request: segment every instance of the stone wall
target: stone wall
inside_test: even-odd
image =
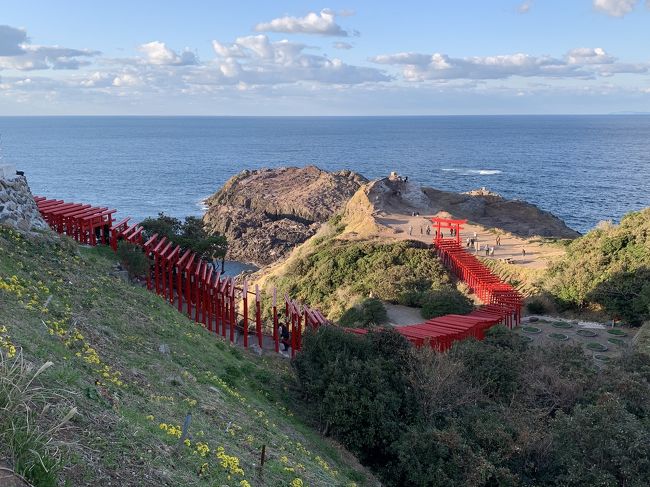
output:
[[[45,221],[41,217],[34,199],[25,177],[21,175],[17,175],[14,166],[5,165],[0,167],[0,224],[7,225],[23,231],[40,230],[45,230],[49,228]]]

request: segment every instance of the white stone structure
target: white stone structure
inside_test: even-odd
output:
[[[5,165],[0,166],[0,224],[9,226],[23,231],[40,230],[45,230],[49,228],[47,224],[41,216],[25,177],[16,174],[16,168],[12,165]]]

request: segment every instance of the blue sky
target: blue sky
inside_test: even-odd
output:
[[[385,1],[271,2],[170,1],[52,2],[23,0],[19,2],[3,1],[0,10],[0,115],[128,114],[175,115],[344,115],[563,113],[602,113],[650,110],[650,0],[543,0]]]

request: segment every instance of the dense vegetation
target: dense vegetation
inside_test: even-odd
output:
[[[369,296],[388,302],[413,306],[421,306],[428,302],[438,302],[437,296],[444,295],[444,302],[450,298],[461,307],[448,307],[445,312],[465,312],[466,303],[461,294],[451,282],[449,275],[438,259],[430,250],[411,246],[408,242],[392,243],[382,243],[375,241],[354,241],[334,239],[327,239],[318,243],[309,251],[289,263],[281,276],[273,280],[279,289],[302,301],[325,311],[330,318],[338,319],[349,309]]]
[[[650,357],[634,352],[598,371],[579,346],[530,347],[517,335],[503,328],[493,328],[483,342],[467,340],[458,344],[446,355],[426,349],[414,350],[394,330],[375,331],[362,338],[328,327],[305,336],[304,349],[294,362],[302,396],[323,432],[334,436],[381,476],[386,485],[473,486],[511,485],[566,486],[645,486],[650,475]]]
[[[638,324],[650,318],[650,208],[641,211],[627,214],[618,225],[604,224],[568,245],[566,256],[554,265],[549,271],[549,276],[546,288],[555,297],[561,308],[583,308],[591,307],[603,311],[612,317],[619,317],[633,324]]]
[[[165,237],[177,245],[179,245],[184,249],[190,249],[204,259],[208,260],[224,258],[227,250],[227,242],[225,236],[214,234],[207,234],[202,219],[192,216],[188,216],[182,221],[176,218],[168,216],[161,212],[157,218],[147,218],[142,221],[141,225],[144,229],[143,235],[147,239],[156,233],[160,238]]]
[[[232,346],[187,319],[154,294],[112,275],[117,258],[108,248],[83,248],[66,239],[47,235],[29,238],[0,225],[0,465],[14,469],[38,486],[134,485],[169,486],[327,485],[344,486],[367,484],[366,475],[348,454],[307,427],[292,410],[286,392],[292,376],[287,360],[270,356],[259,357]],[[261,447],[267,452],[264,467],[260,469]]]

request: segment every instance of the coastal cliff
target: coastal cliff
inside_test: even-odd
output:
[[[219,191],[205,201],[208,207],[203,220],[208,230],[225,235],[229,242],[228,258],[260,265],[266,265],[281,259],[290,251],[316,233],[321,224],[343,208],[352,195],[367,181],[363,176],[351,171],[326,172],[312,165],[302,168],[291,167],[273,169],[245,170],[231,178]]]

